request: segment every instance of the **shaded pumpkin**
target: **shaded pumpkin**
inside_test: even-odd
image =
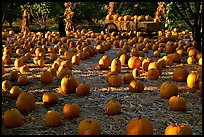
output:
[[[153,127],[151,121],[144,117],[136,117],[132,119],[128,122],[126,129],[126,135],[153,135]]]
[[[181,82],[185,82],[187,79],[187,77],[189,73],[186,69],[182,68],[178,68],[174,70],[173,73],[173,77],[174,81]]]
[[[181,55],[177,53],[173,53],[173,56],[172,54],[171,60],[176,63],[180,63],[182,59]]]
[[[16,102],[16,106],[19,111],[23,113],[27,113],[32,111],[36,106],[35,107],[35,102],[36,102],[34,94],[30,92],[22,92],[18,97]]]
[[[121,77],[118,75],[111,75],[108,79],[108,85],[112,87],[120,87],[122,85],[122,81],[123,81]]]
[[[57,70],[55,68],[51,67],[50,68],[49,67],[47,71],[51,72],[53,76],[53,78],[57,76]]]
[[[108,83],[108,78],[112,75],[118,75],[118,73],[113,71],[109,71],[107,74],[106,79]]]
[[[75,92],[77,87],[78,87],[78,82],[76,78],[73,76],[67,75],[63,77],[61,81],[61,87],[62,93],[66,94],[73,93]]]
[[[70,119],[78,117],[80,113],[80,106],[75,103],[68,103],[64,105],[63,110],[64,117]]]
[[[60,80],[61,79],[65,76],[68,75],[72,75],[72,70],[68,69],[65,65],[64,67],[60,65],[59,69],[58,67],[57,76]]]
[[[2,89],[3,91],[7,91],[11,89],[12,88],[12,84],[9,80],[5,80],[3,81],[2,82]]]
[[[85,119],[81,121],[80,122],[77,129],[78,133],[78,135],[100,135],[101,133],[101,128],[99,122],[97,120],[90,118],[86,118],[88,119]]]
[[[129,91],[132,92],[143,92],[144,90],[144,84],[141,80],[137,80],[135,79],[131,81],[129,85]]]
[[[121,105],[119,101],[115,100],[109,100],[106,104],[106,111],[107,115],[115,115],[119,113],[120,113],[121,109]]]
[[[26,76],[19,76],[18,80],[17,81],[19,85],[27,85],[31,82],[29,82],[29,78]]]
[[[160,96],[165,99],[168,99],[173,96],[177,96],[178,94],[178,88],[174,83],[167,81],[165,81],[165,83],[164,81],[160,87]]]
[[[42,102],[46,104],[53,104],[58,103],[56,102],[60,99],[59,98],[57,93],[53,93],[52,91],[52,93],[48,92],[46,93],[44,93],[42,97]]]
[[[193,134],[192,131],[191,127],[185,124],[181,123],[182,124],[179,124],[175,123],[177,124],[171,123],[173,124],[169,124],[166,128],[164,134],[165,135],[192,135]]]
[[[46,71],[44,72],[43,72],[40,74],[41,82],[45,84],[47,84],[52,83],[53,79],[53,74],[51,72],[47,71]]]
[[[59,112],[52,110],[50,110],[46,112],[45,117],[45,125],[48,127],[56,127],[62,124],[62,120],[61,116]]]
[[[23,125],[24,121],[24,119],[20,112],[15,108],[13,108],[9,110],[4,113],[3,118],[3,125],[7,128],[15,128]]]
[[[123,75],[123,82],[127,84],[129,84],[133,79],[134,81],[134,76],[132,74],[126,73]]]
[[[17,99],[20,94],[21,93],[23,92],[22,88],[21,88],[18,86],[13,86],[10,90],[10,97],[15,99],[16,97]]]
[[[90,92],[90,85],[86,83],[80,83],[76,89],[76,93],[80,95],[88,95]]]
[[[157,62],[151,62],[150,64],[149,62],[148,69],[149,71],[151,68],[155,68],[159,71],[159,75],[163,74],[162,73],[162,67],[161,63]]]
[[[159,78],[159,70],[158,72],[157,68],[152,68],[148,70],[148,74],[147,74],[149,79],[152,80],[158,80]]]
[[[172,96],[169,100],[168,102],[169,104],[170,109],[174,111],[185,111],[186,109],[186,102],[185,98],[178,96]]]

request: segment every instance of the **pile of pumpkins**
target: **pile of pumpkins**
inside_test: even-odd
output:
[[[3,116],[4,127],[11,128],[22,126],[24,122],[24,116],[20,113],[29,113],[36,108],[36,100],[33,93],[24,91],[20,86],[29,84],[29,78],[24,74],[31,73],[31,72],[27,64],[33,59],[33,63],[40,68],[45,67],[46,60],[52,61],[52,64],[47,71],[41,72],[40,79],[43,84],[51,84],[54,77],[61,81],[61,93],[65,94],[76,93],[80,95],[88,95],[91,90],[89,83],[78,83],[77,79],[72,74],[72,69],[73,65],[80,65],[81,60],[89,59],[91,57],[98,54],[104,54],[106,50],[115,49],[120,49],[116,52],[116,56],[112,61],[108,55],[104,55],[99,61],[99,69],[108,70],[106,78],[108,86],[119,87],[124,83],[129,85],[129,92],[143,92],[145,87],[145,83],[137,79],[143,72],[147,73],[147,77],[151,80],[157,80],[162,74],[162,70],[166,68],[166,66],[171,66],[175,63],[181,63],[183,55],[188,55],[187,64],[192,65],[197,62],[199,66],[196,72],[189,72],[183,68],[178,68],[173,71],[173,80],[177,82],[186,82],[189,88],[194,88],[199,90],[199,94],[202,98],[202,53],[200,53],[193,47],[193,43],[188,41],[186,42],[182,41],[181,39],[177,42],[168,41],[168,36],[161,36],[156,40],[140,37],[131,38],[127,40],[121,40],[116,36],[111,36],[102,33],[97,35],[93,32],[89,31],[92,38],[95,38],[95,46],[90,46],[91,42],[89,38],[87,38],[88,34],[87,32],[83,31],[75,33],[69,33],[67,37],[60,38],[58,33],[47,32],[45,39],[42,35],[42,33],[32,33],[24,34],[20,33],[15,35],[12,31],[2,33],[3,54],[2,59],[2,76],[7,73],[4,65],[10,65],[14,63],[14,67],[18,70],[13,70],[9,75],[7,80],[2,81],[2,92],[9,92],[10,97],[16,99],[16,108],[13,108],[5,112]],[[178,96],[178,88],[174,82],[166,81],[160,86],[160,96],[164,99],[168,99],[170,109],[174,111],[182,111],[186,110],[186,102],[185,98]],[[153,129],[151,121],[144,117],[136,117],[129,121],[126,128],[126,134],[134,135],[139,134],[149,135],[153,134]],[[99,123],[96,119],[89,118],[83,120],[79,123],[77,131],[79,135],[96,135],[101,134],[101,127]],[[192,134],[192,130],[188,125],[182,124],[170,124],[165,130],[165,135],[172,134],[183,134],[188,135]],[[49,127],[54,127],[62,124],[62,116],[58,111],[50,110],[45,115],[45,125]],[[64,118],[74,118],[79,117],[80,111],[80,106],[74,103],[64,104],[63,111]],[[119,101],[115,100],[111,100],[107,102],[105,112],[106,110],[107,115],[118,115],[121,111],[121,105]],[[58,93],[49,92],[42,95],[42,102],[45,104],[53,104],[59,101]],[[160,58],[156,61],[151,57],[145,57],[145,53],[149,53],[149,50],[153,50],[159,53],[152,53],[156,57]],[[122,66],[128,66],[128,69],[132,70],[132,73],[127,73],[121,76]],[[168,55],[161,57],[156,54],[164,52]],[[124,21],[131,20],[130,16],[124,16]],[[11,58],[13,55],[18,56],[13,63]],[[75,42],[70,39],[72,37],[80,38]],[[18,86],[13,86],[12,81],[17,81]],[[51,43],[55,43],[55,47],[50,47]],[[46,55],[47,52],[49,56]]]

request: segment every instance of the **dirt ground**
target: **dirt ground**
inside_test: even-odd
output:
[[[46,63],[44,68],[39,68],[33,64],[33,59],[29,60],[28,65],[31,71],[27,74],[18,74],[21,75],[27,75],[30,79],[30,85],[20,86],[25,92],[31,92],[35,95],[36,103],[36,108],[31,112],[27,114],[22,114],[25,118],[25,122],[21,127],[13,128],[5,128],[2,121],[2,134],[5,135],[77,135],[77,129],[79,122],[86,118],[91,118],[95,119],[100,123],[102,135],[125,135],[127,123],[134,117],[143,116],[147,117],[151,122],[153,126],[153,135],[163,135],[168,124],[173,123],[186,123],[191,127],[194,135],[202,135],[202,98],[198,95],[196,90],[189,89],[186,84],[186,82],[175,82],[179,89],[179,95],[185,98],[187,103],[187,111],[171,111],[168,104],[168,99],[161,98],[159,88],[164,81],[173,81],[172,73],[176,68],[181,67],[186,68],[190,73],[196,70],[198,65],[190,65],[186,64],[187,55],[182,57],[182,63],[175,63],[171,66],[166,66],[158,80],[149,80],[147,77],[147,73],[141,73],[141,76],[136,78],[144,82],[145,87],[143,93],[128,93],[129,85],[124,83],[119,87],[109,87],[106,78],[108,70],[99,70],[98,63],[99,59],[104,55],[108,55],[111,60],[116,57],[116,51],[120,49],[113,48],[102,54],[98,54],[86,60],[81,60],[80,65],[74,65],[72,71],[73,76],[77,79],[78,83],[86,82],[86,83],[90,84],[91,89],[89,95],[80,96],[75,93],[66,95],[59,94],[59,100],[56,104],[48,105],[43,104],[42,99],[43,93],[47,91],[56,92],[60,91],[60,79],[54,78],[52,84],[42,84],[40,77],[40,73],[47,70],[52,65],[48,57],[45,61]],[[61,125],[57,127],[46,127],[44,121],[45,115],[48,110],[54,110],[60,112],[63,121]],[[65,119],[63,116],[63,106],[67,103],[71,103],[72,101],[80,106],[80,114],[78,118],[70,119]],[[108,116],[105,111],[105,105],[109,99],[117,99],[121,104],[121,113],[113,116]],[[9,96],[9,92],[2,92],[2,117],[4,112],[12,108],[16,108],[16,99],[11,99]],[[2,76],[2,81],[8,79],[8,75],[11,70],[20,70],[14,67],[14,63],[10,65],[4,65],[7,73]],[[126,66],[122,66],[122,72],[118,73],[121,77],[123,74],[133,72]],[[151,49],[149,53],[145,53],[145,57],[152,56],[153,52]],[[12,85],[18,85],[18,82],[12,82]],[[92,38],[92,45],[96,45]],[[161,57],[165,55],[165,53],[161,53]],[[153,57],[156,62],[158,59]],[[12,58],[12,62],[14,62],[14,58]]]

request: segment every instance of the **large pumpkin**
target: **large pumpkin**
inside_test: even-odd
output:
[[[61,87],[62,93],[66,94],[73,93],[75,92],[77,87],[78,87],[78,82],[74,76],[67,75],[63,77],[61,81]]]
[[[18,97],[16,102],[16,106],[19,111],[23,113],[26,113],[31,111],[36,107],[35,102],[36,102],[34,94],[30,92],[22,92]]]
[[[121,62],[118,58],[114,58],[111,63],[111,71],[117,72],[121,72],[122,67]]]
[[[164,81],[160,87],[160,96],[165,99],[168,99],[173,96],[177,96],[178,94],[178,88],[174,83],[167,81],[165,83]]]
[[[144,84],[141,80],[137,80],[135,79],[131,81],[129,85],[129,91],[132,92],[143,92],[144,90]]]
[[[151,121],[144,117],[137,117],[132,119],[128,122],[126,130],[126,135],[153,135],[153,127]]]
[[[60,99],[59,98],[57,93],[52,93],[48,92],[43,94],[42,99],[43,103],[47,104],[51,104],[58,103],[56,102]]]
[[[171,110],[176,111],[185,111],[186,109],[186,102],[185,98],[178,96],[172,96],[169,100],[169,106]]]
[[[186,69],[182,68],[178,68],[174,70],[173,73],[173,77],[174,81],[181,82],[185,82],[187,79],[187,77],[189,73]]]
[[[177,124],[171,123],[173,124],[169,124],[166,128],[164,134],[165,135],[192,135],[192,131],[191,127],[185,124],[181,123],[182,124],[179,124],[175,123]]]
[[[82,120],[79,124],[77,129],[78,131],[78,135],[100,135],[101,133],[101,128],[99,122],[97,120],[90,118],[89,118]]]
[[[80,95],[88,95],[90,92],[90,85],[87,83],[80,83],[76,89],[76,93]]]

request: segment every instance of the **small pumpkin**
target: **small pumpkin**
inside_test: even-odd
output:
[[[186,109],[186,102],[185,98],[178,96],[172,96],[169,100],[169,106],[171,110],[176,111],[185,111]]]
[[[191,56],[187,58],[187,64],[192,65],[194,64],[196,60],[195,59],[193,56]]]
[[[9,110],[4,113],[3,118],[3,123],[6,128],[13,128],[18,127],[23,125],[24,121],[24,119],[20,112],[15,108],[13,108]]]
[[[197,73],[195,72],[190,72],[192,73],[188,74],[187,79],[187,86],[190,88],[196,88],[198,85],[199,81],[199,77]]]
[[[10,73],[8,77],[9,81],[17,81],[19,77],[19,75],[18,71],[15,71],[15,70],[11,72]]]
[[[121,65],[124,66],[127,64],[128,64],[128,59],[129,61],[130,56],[125,53],[124,52],[121,56],[120,54],[119,60],[121,61]]]
[[[21,74],[25,74],[29,72],[30,72],[30,70],[28,66],[26,65],[24,65],[20,67],[20,70]]]
[[[18,98],[18,96],[21,95],[19,94],[23,92],[22,88],[21,88],[18,86],[13,86],[10,90],[10,97],[13,98]]]
[[[68,103],[64,105],[63,109],[63,113],[65,118],[69,118],[70,119],[78,117],[80,113],[80,106],[75,103]]]
[[[111,63],[111,71],[114,71],[119,73],[119,71],[120,73],[122,69],[122,65],[121,62],[118,58],[114,58]]]
[[[86,83],[80,83],[76,89],[76,93],[80,95],[88,95],[90,92],[90,85]]]
[[[29,78],[26,76],[19,76],[18,80],[17,81],[19,85],[27,85],[31,82],[29,82]]]
[[[135,79],[131,81],[129,85],[129,91],[132,92],[143,92],[144,90],[144,84],[141,80],[137,80]]]
[[[120,113],[121,109],[121,105],[119,101],[115,100],[109,100],[106,104],[106,113],[109,115],[115,115],[119,113]]]
[[[77,129],[78,133],[78,135],[100,135],[101,133],[101,128],[99,122],[97,120],[90,118],[89,118],[82,120],[79,124]]]
[[[53,74],[51,72],[47,71],[43,72],[40,74],[40,76],[42,83],[47,84],[52,83],[53,79]]]
[[[2,89],[3,91],[7,91],[11,89],[12,88],[12,84],[9,80],[5,80],[3,81],[2,82]]]
[[[109,71],[107,74],[106,79],[108,83],[108,78],[112,75],[118,75],[118,73],[113,71]]]
[[[35,102],[36,102],[34,94],[30,92],[22,92],[18,97],[16,102],[16,106],[19,111],[23,113],[26,113],[32,111],[36,106],[35,107]]]
[[[129,84],[133,79],[134,81],[134,76],[132,74],[126,73],[123,75],[123,79],[124,83]]]
[[[128,122],[126,129],[126,135],[153,135],[153,127],[151,121],[149,120],[145,117],[136,117],[132,119]]]
[[[72,69],[73,65],[70,60],[65,60],[61,62],[60,66],[61,66],[65,65],[68,69]]]
[[[73,55],[71,61],[72,64],[76,65],[80,65],[80,57],[76,55]]]
[[[72,70],[68,69],[65,65],[64,67],[60,65],[59,69],[58,67],[57,76],[60,80],[61,79],[65,76],[68,75],[72,75]]]
[[[140,69],[139,68],[135,68],[132,70],[132,74],[134,78],[139,77],[141,72],[140,73]]]
[[[105,55],[99,60],[99,68],[102,69],[108,69],[111,64],[110,57]]]
[[[78,82],[76,78],[73,76],[67,75],[63,77],[61,81],[61,87],[62,93],[66,94],[73,93],[75,92],[77,87],[78,87]]]
[[[53,76],[53,78],[57,76],[57,70],[55,68],[51,67],[47,70],[47,71],[51,72]]]
[[[121,77],[118,75],[111,75],[108,79],[108,85],[112,87],[118,87],[122,85],[122,81],[123,81]]]
[[[160,96],[165,99],[168,99],[173,96],[177,96],[178,94],[178,88],[173,82],[165,81],[165,83],[164,81],[160,87]]]
[[[24,65],[22,64],[24,63],[22,58],[17,58],[14,62],[15,69],[16,68],[18,68]]]
[[[51,104],[58,103],[56,102],[60,99],[59,98],[57,93],[53,93],[52,91],[52,93],[48,92],[46,93],[44,93],[42,97],[42,102],[46,104]]]
[[[173,73],[173,77],[174,81],[181,82],[185,82],[187,79],[187,77],[189,73],[186,69],[182,68],[178,68],[174,70]]]
[[[159,70],[158,72],[157,68],[152,68],[148,70],[148,74],[147,74],[149,79],[152,80],[158,80],[159,78]]]
[[[62,124],[62,120],[61,116],[59,112],[52,110],[50,110],[46,112],[45,119],[45,125],[48,127],[56,127]]]
[[[162,67],[161,63],[157,62],[151,62],[150,64],[149,62],[148,69],[149,71],[151,68],[155,68],[159,71],[159,75],[163,74],[162,73]]]
[[[192,135],[192,131],[191,127],[185,124],[181,123],[182,124],[179,124],[175,123],[177,124],[173,123],[171,124],[169,124],[166,128],[164,134],[165,135]]]

